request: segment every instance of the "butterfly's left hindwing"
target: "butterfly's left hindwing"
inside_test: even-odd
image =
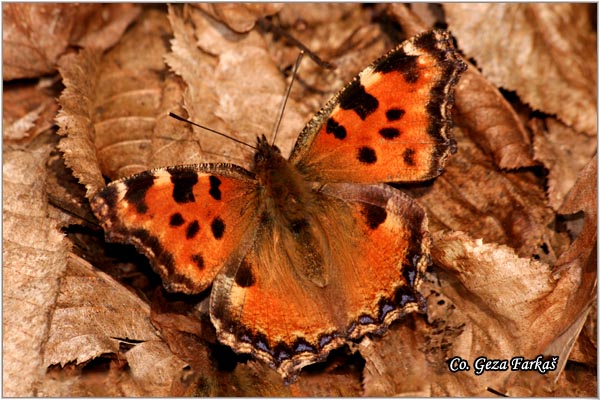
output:
[[[346,182],[369,183],[419,181],[426,180],[438,176],[449,154],[455,149],[455,144],[450,135],[451,122],[450,111],[453,101],[452,91],[461,73],[466,67],[452,46],[447,32],[433,31],[415,37],[402,44],[364,70],[329,102],[307,125],[300,136],[290,158],[309,179],[322,182]]]
[[[320,195],[325,200],[303,229],[310,229],[309,224],[314,224],[324,228],[324,239],[328,244],[326,252],[316,254],[327,269],[328,282],[322,288],[300,273],[297,262],[303,262],[302,258],[293,258],[297,254],[309,258],[308,254],[299,253],[302,247],[294,233],[282,226],[263,221],[251,246],[235,254],[215,280],[211,301],[211,316],[221,341],[239,352],[251,353],[274,366],[287,379],[293,380],[303,366],[324,359],[330,351],[351,339],[357,339],[368,332],[384,332],[390,323],[407,313],[422,310],[425,305],[417,290],[421,276],[426,267],[430,243],[425,212],[417,203],[402,193],[386,185],[329,184],[321,188]]]
[[[191,294],[200,292],[208,287],[246,231],[255,229],[257,207],[255,200],[256,183],[250,173],[237,166],[208,164],[202,165],[163,168],[149,171],[111,183],[93,198],[92,207],[104,228],[108,240],[134,244],[136,248],[147,256],[169,290]]]

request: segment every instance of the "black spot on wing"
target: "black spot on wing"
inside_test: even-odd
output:
[[[387,127],[388,128],[383,128],[379,130],[379,134],[384,138],[390,140],[395,138],[399,136],[400,132],[397,128]]]
[[[204,262],[203,258],[201,254],[198,253],[191,256],[192,263],[193,262],[199,269],[203,269],[204,267]]]
[[[331,134],[333,134],[336,139],[342,140],[346,137],[347,133],[345,128],[332,118],[329,118],[326,125],[326,133]]]
[[[392,108],[386,111],[386,117],[388,121],[395,121],[400,119],[404,116],[405,112],[405,110],[396,108]]]
[[[243,287],[249,287],[254,285],[256,281],[251,266],[246,260],[242,260],[235,276],[235,281],[238,286]]]
[[[338,99],[341,108],[345,110],[352,110],[363,120],[365,120],[367,116],[374,112],[379,106],[378,99],[365,91],[365,87],[360,82],[360,80],[354,80],[348,85],[346,89],[341,92]]]
[[[213,199],[217,200],[221,200],[221,190],[218,188],[221,184],[221,180],[218,178],[214,176],[209,176],[209,181],[210,185],[209,194]]]
[[[395,72],[401,73],[407,83],[412,84],[416,83],[419,79],[420,73],[417,61],[419,56],[410,55],[406,54],[403,49],[399,49],[384,57],[375,68],[374,72],[386,73]]]
[[[198,222],[199,221],[195,220],[194,221],[190,223],[187,227],[186,232],[186,238],[188,239],[192,239],[196,236],[199,231],[200,227]]]
[[[145,197],[147,192],[154,184],[156,177],[153,173],[147,171],[133,177],[125,181],[125,184],[127,188],[124,198],[128,203],[135,205],[137,212],[142,214],[147,213],[148,207],[145,201]]]
[[[413,149],[409,148],[406,148],[403,154],[403,159],[406,164],[410,166],[414,166],[415,165],[414,158],[415,151]]]
[[[383,208],[374,205],[368,204],[363,204],[362,207],[361,213],[365,219],[365,221],[368,227],[373,230],[377,229],[387,218],[387,211]]]
[[[211,223],[211,228],[214,238],[218,240],[222,238],[225,230],[225,225],[222,219],[218,217],[215,217]]]
[[[372,164],[376,162],[377,161],[377,157],[374,149],[371,148],[367,146],[362,147],[358,149],[358,154],[357,159],[362,163],[368,164]]]
[[[183,225],[185,221],[180,213],[175,213],[171,215],[169,223],[172,226],[177,227]]]
[[[170,169],[169,171],[171,175],[171,181],[174,185],[173,192],[173,199],[178,203],[187,203],[196,201],[192,190],[198,181],[198,174],[194,171],[179,169]]]

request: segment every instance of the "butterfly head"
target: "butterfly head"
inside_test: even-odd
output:
[[[256,172],[263,171],[267,169],[271,169],[282,163],[286,161],[281,154],[279,148],[274,145],[270,144],[264,135],[260,136],[262,137],[257,137],[257,148],[256,152],[254,156],[254,169]]]

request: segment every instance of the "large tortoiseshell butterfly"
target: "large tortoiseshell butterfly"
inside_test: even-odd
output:
[[[306,125],[287,160],[265,137],[258,138],[253,168],[249,171],[232,164],[202,164],[159,168],[113,182],[95,196],[91,206],[105,229],[107,240],[131,243],[149,258],[154,269],[160,274],[168,290],[192,294],[212,287],[209,312],[220,341],[238,352],[249,353],[275,367],[285,379],[293,379],[303,366],[324,359],[331,350],[370,332],[384,332],[394,320],[425,305],[417,290],[428,261],[430,242],[425,211],[414,200],[384,182],[426,181],[438,175],[455,144],[450,135],[453,89],[465,67],[444,31],[433,31],[413,37],[370,65],[327,103]]]

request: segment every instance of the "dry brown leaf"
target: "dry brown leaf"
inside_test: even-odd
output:
[[[235,32],[242,33],[250,31],[255,25],[257,19],[274,14],[281,10],[284,4],[268,3],[199,3],[192,5],[202,10],[212,17],[226,25]]]
[[[472,141],[478,145],[500,168],[513,169],[531,166],[535,164],[531,154],[531,143],[528,133],[512,107],[504,98],[496,87],[486,80],[477,70],[471,67],[462,75],[455,92],[455,123],[465,127]],[[410,35],[414,35],[429,29],[423,22],[403,4],[395,4],[390,7],[390,12]]]
[[[48,145],[34,150],[24,151],[5,151],[3,157],[3,374],[3,396],[35,396],[45,372],[43,354],[62,274],[66,266],[68,245],[63,236],[57,229],[56,221],[47,217],[47,201],[45,193],[45,164],[49,151]]]
[[[453,3],[444,6],[448,22],[461,48],[468,57],[474,58],[486,77],[497,86],[514,91],[535,110],[556,115],[569,126],[593,136],[597,135],[596,78],[597,62],[595,29],[591,22],[594,8],[587,4],[550,3],[546,4],[465,4]]]
[[[506,169],[514,169],[532,166],[536,164],[532,158],[531,151],[531,141],[525,128],[515,112],[498,90],[482,77],[483,76],[471,66],[462,77],[456,89],[455,97],[456,101],[456,113],[457,123],[463,125],[467,128],[471,138],[483,151],[491,156],[492,160],[498,167]]]
[[[55,99],[57,93],[49,87],[50,81],[46,80],[41,80],[35,84],[26,84],[21,82],[12,84],[4,83],[3,98],[3,138],[5,142],[17,142],[22,143],[31,140],[54,125],[54,118],[58,109],[58,105]]]
[[[559,209],[568,191],[572,188],[579,173],[594,155],[597,151],[597,138],[580,133],[552,118],[543,119],[534,119],[529,122],[534,136],[534,148],[536,160],[542,162],[548,171],[548,203],[555,210]]]
[[[73,10],[77,7],[70,4],[37,4],[33,3],[27,4],[12,3],[2,5],[3,15],[3,80],[38,77],[55,71],[55,65],[58,58],[65,50],[68,44],[73,22]]]
[[[139,384],[142,389],[142,396],[155,397],[162,397],[182,395],[181,393],[173,393],[172,388],[179,385],[187,379],[188,372],[186,371],[187,364],[172,353],[165,343],[161,340],[154,340],[141,343],[128,351],[125,355],[128,364],[131,369],[131,374],[134,380]]]
[[[308,7],[304,4],[290,3],[277,15],[283,28],[287,28],[292,35],[323,59],[338,67],[334,70],[326,70],[312,61],[305,60],[299,72],[299,80],[310,86],[306,88],[301,85],[294,90],[301,101],[299,105],[306,113],[307,117],[319,110],[331,96],[371,62],[392,48],[396,45],[386,37],[378,25],[371,23],[372,15],[364,10],[359,4],[345,4],[315,3]],[[297,47],[289,47],[279,50],[286,55],[277,57],[283,62],[292,65],[298,54]],[[315,96],[315,92],[320,92],[321,96]]]
[[[38,77],[55,71],[58,58],[67,51],[69,44],[75,44],[83,47],[92,46],[104,49],[110,47],[117,41],[131,21],[136,18],[140,11],[139,6],[130,4],[60,4],[13,3],[3,5],[3,80]]]

